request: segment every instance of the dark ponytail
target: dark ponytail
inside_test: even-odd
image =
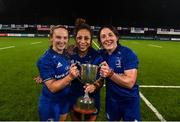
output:
[[[86,20],[82,18],[77,18],[75,22],[75,27],[77,27],[81,25],[82,24],[86,24]]]
[[[85,19],[81,18],[77,18],[75,22],[74,36],[76,37],[78,32],[83,29],[85,29],[89,31],[91,36],[91,39],[92,41],[93,33],[91,29],[90,25],[87,24]]]

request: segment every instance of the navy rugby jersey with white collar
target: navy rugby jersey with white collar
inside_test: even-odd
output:
[[[108,63],[109,66],[115,73],[120,74],[124,73],[125,70],[133,69],[137,69],[138,67],[138,59],[136,55],[132,50],[127,47],[119,45],[118,45],[114,52],[110,55],[105,51],[107,50],[102,50],[100,51],[104,60]],[[125,88],[120,86],[111,80],[112,79],[106,78],[106,98],[113,98],[121,100],[132,97],[136,97],[139,96],[138,89],[137,81],[135,84],[132,89]]]
[[[42,77],[43,82],[46,82],[48,80],[54,79],[56,80],[64,78],[68,73],[70,66],[70,60],[64,55],[66,54],[59,54],[56,52],[51,48],[49,48],[45,53],[39,60],[37,63],[38,68],[40,73],[41,79]],[[69,95],[70,87],[70,85],[69,85],[55,93],[52,93],[47,87],[45,84],[45,83],[43,84],[42,95],[49,98],[53,98],[53,100],[58,100],[64,98],[68,95]],[[55,80],[54,82],[56,82]]]

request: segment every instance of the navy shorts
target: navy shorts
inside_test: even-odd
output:
[[[141,121],[140,106],[140,99],[139,97],[135,97],[133,98],[129,98],[125,100],[118,100],[120,101],[113,99],[108,99],[107,97],[106,104],[106,109],[107,119],[110,121],[121,121],[119,120],[123,119],[123,121]]]
[[[61,115],[65,114],[69,112],[69,107],[70,105],[68,101],[67,100],[53,101],[53,100],[41,95],[39,99],[39,107],[38,105],[39,113],[40,121],[46,121],[48,120],[59,121],[59,119],[60,115]]]

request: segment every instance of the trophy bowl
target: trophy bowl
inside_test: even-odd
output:
[[[90,114],[96,111],[96,109],[94,99],[89,97],[88,93],[85,93],[85,95],[78,98],[77,102],[76,103],[73,108],[74,108],[74,110],[80,113],[85,114]],[[97,76],[98,66],[90,64],[82,64],[80,69],[81,75],[80,80],[78,80],[84,84],[93,84],[96,80]]]

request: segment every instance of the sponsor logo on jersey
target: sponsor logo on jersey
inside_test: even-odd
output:
[[[57,79],[60,79],[64,77],[69,73],[67,72],[65,73],[64,73],[60,75],[55,75],[56,80]]]
[[[59,61],[56,68],[62,67],[61,61],[60,63]]]

